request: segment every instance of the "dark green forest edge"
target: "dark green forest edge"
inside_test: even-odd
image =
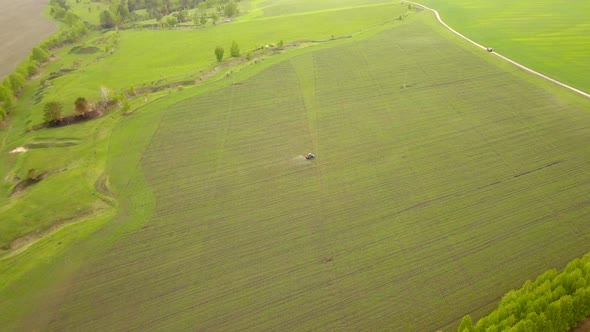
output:
[[[464,317],[458,329],[459,332],[500,331],[568,331],[590,315],[590,253],[581,258],[571,261],[561,273],[554,269],[549,270],[540,276],[533,282],[529,280],[519,289],[508,292],[502,299],[496,310],[481,319],[474,325],[472,319],[469,315]]]
[[[4,120],[13,109],[25,86],[28,79],[34,77],[42,66],[51,60],[51,50],[79,41],[93,29],[102,28],[125,28],[150,18],[155,19],[160,26],[171,26],[192,20],[195,25],[204,25],[210,21],[214,24],[223,16],[230,18],[238,13],[237,2],[226,0],[119,0],[107,1],[111,8],[100,13],[100,27],[95,27],[82,21],[78,16],[71,12],[66,0],[50,0],[50,15],[62,24],[58,32],[33,49],[30,55],[9,75],[0,83],[0,121]],[[534,282],[528,281],[520,289],[509,292],[503,297],[496,310],[474,323],[469,315],[464,317],[458,329],[459,332],[484,331],[567,331],[590,315],[590,253],[582,258],[572,261],[560,274],[556,269],[552,269],[539,276]],[[86,110],[86,102],[82,100],[76,103],[77,109]],[[197,9],[196,14],[189,15],[187,9]],[[45,119],[49,122],[60,117],[59,113],[54,119]],[[215,9],[212,14],[206,11],[211,8]]]

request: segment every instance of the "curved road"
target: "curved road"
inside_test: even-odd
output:
[[[590,98],[590,94],[561,82],[536,71],[525,66],[502,55],[494,51],[490,53],[530,73],[570,90],[588,98]],[[432,11],[435,15],[437,19],[441,24],[454,33],[472,44],[482,49],[487,51],[487,48],[480,44],[472,40],[460,33],[455,30],[448,25],[442,20],[438,11],[421,4],[411,1],[407,1],[407,2],[421,7],[428,10]]]

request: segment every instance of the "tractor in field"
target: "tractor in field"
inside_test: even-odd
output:
[[[315,159],[315,154],[314,154],[310,152],[311,153],[308,153],[305,157],[305,159],[310,160]]]

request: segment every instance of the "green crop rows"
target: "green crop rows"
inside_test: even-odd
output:
[[[590,158],[584,143],[590,132],[588,102],[520,72],[488,55],[463,45],[424,14],[411,22],[362,41],[311,52],[286,60],[246,80],[163,107],[163,115],[139,163],[152,197],[141,208],[154,211],[149,220],[113,241],[113,247],[76,276],[71,288],[62,294],[60,310],[47,323],[47,329],[111,330],[146,329],[177,330],[372,330],[413,328],[420,331],[454,327],[466,312],[479,317],[493,308],[501,295],[551,266],[560,266],[589,250]],[[314,151],[318,159],[307,162],[302,155]]]

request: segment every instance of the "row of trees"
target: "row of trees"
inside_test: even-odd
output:
[[[240,50],[239,46],[236,41],[233,41],[230,50],[230,55],[233,57],[239,57],[240,55]],[[214,51],[214,53],[218,62],[222,62],[225,51],[223,47],[219,46],[217,46]]]
[[[143,20],[153,18],[162,23],[171,26],[181,23],[191,21],[196,25],[204,25],[211,18],[214,24],[222,15],[226,17],[233,17],[239,13],[238,3],[234,0],[208,0],[204,1],[200,0],[116,0],[111,2],[110,8],[100,13],[100,23],[103,28],[112,28],[116,26],[123,26],[129,23]],[[138,11],[146,9],[147,17],[143,14],[138,14]]]
[[[49,60],[50,56],[49,52],[53,49],[76,41],[84,35],[88,33],[88,29],[81,21],[78,16],[68,11],[69,8],[64,0],[51,0],[52,13],[65,13],[56,19],[61,20],[65,25],[59,32],[51,36],[37,47],[33,48],[31,54],[16,68],[14,72],[7,76],[0,85],[0,122],[14,109],[17,99],[21,94],[28,79],[33,76],[38,72],[39,67]]]
[[[459,332],[490,331],[568,331],[578,323],[590,316],[590,253],[581,259],[577,259],[568,264],[565,270],[559,273],[554,269],[548,271],[539,277],[533,283],[529,280],[518,290],[511,291],[504,296],[497,309],[487,316],[483,317],[474,325],[470,316],[465,316],[458,329]]]
[[[62,121],[64,117],[63,112],[63,103],[56,101],[50,101],[45,104],[43,109],[44,113],[44,121],[48,124],[58,124]],[[94,111],[94,105],[85,98],[80,97],[75,100],[74,105],[74,116],[81,118],[86,118],[90,113]]]
[[[98,97],[95,101],[91,101],[83,97],[79,97],[74,101],[73,112],[74,120],[81,120],[98,115],[107,109],[114,106],[121,106],[124,112],[129,111],[130,105],[127,95],[135,95],[137,91],[132,87],[126,92],[122,91],[117,93],[112,93],[107,87],[100,87]],[[44,115],[44,120],[47,125],[58,125],[62,123],[64,119],[64,106],[62,102],[56,101],[50,101],[45,104],[43,109]]]

